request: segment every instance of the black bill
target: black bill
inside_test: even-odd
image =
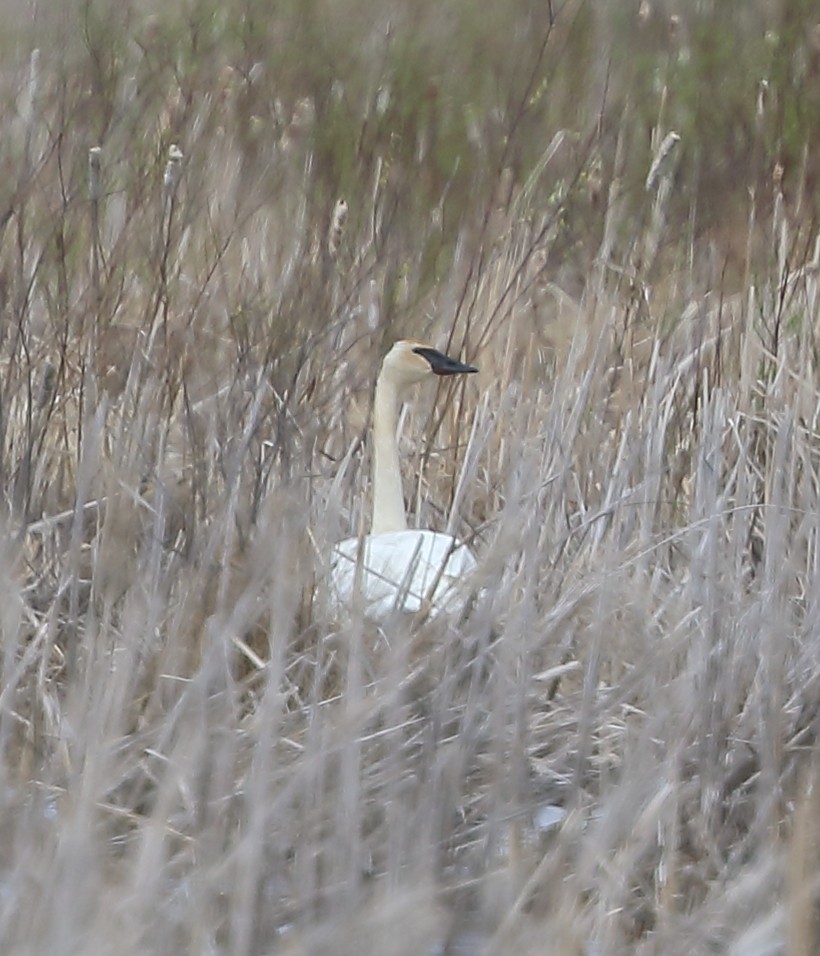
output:
[[[428,361],[433,372],[438,375],[448,375],[464,373],[475,373],[479,370],[473,366],[465,364],[444,354],[438,350],[426,347],[418,347],[413,349],[415,353],[420,355]]]

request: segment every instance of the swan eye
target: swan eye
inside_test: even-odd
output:
[[[458,361],[435,349],[423,346],[414,348],[413,352],[424,358],[429,364],[435,375],[448,375],[464,373],[474,373],[479,370],[475,367]]]

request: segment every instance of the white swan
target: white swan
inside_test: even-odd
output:
[[[384,358],[375,391],[373,426],[373,513],[371,533],[363,538],[349,538],[335,545],[330,581],[340,603],[348,605],[360,599],[366,616],[375,620],[383,619],[396,610],[415,612],[429,599],[431,614],[458,606],[458,596],[453,586],[476,567],[476,560],[468,548],[449,535],[426,530],[408,530],[406,519],[396,432],[400,394],[404,388],[434,376],[477,372],[477,368],[462,363],[423,343],[413,340],[402,340],[397,342]]]

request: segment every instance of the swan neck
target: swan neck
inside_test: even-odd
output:
[[[374,408],[373,433],[374,442],[373,455],[373,515],[371,534],[405,530],[407,526],[404,503],[397,437],[398,405],[398,391],[395,383],[382,371],[376,384]]]

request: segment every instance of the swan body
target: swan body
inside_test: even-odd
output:
[[[331,584],[340,603],[349,605],[360,599],[366,617],[379,620],[398,610],[416,612],[430,600],[430,615],[456,607],[458,596],[454,586],[476,567],[476,561],[469,549],[447,534],[407,528],[396,433],[400,395],[405,388],[436,375],[470,374],[478,371],[416,340],[400,340],[386,355],[376,384],[373,423],[373,515],[370,535],[347,539],[335,545],[331,568]]]
[[[357,590],[357,574],[361,574],[358,586],[367,618],[380,620],[397,610],[416,612],[429,600],[431,614],[457,609],[460,597],[455,586],[476,568],[477,561],[468,548],[449,535],[426,530],[404,530],[344,540],[336,545],[333,582],[336,592],[348,600],[353,600]],[[362,556],[360,573],[358,567],[360,547]]]

